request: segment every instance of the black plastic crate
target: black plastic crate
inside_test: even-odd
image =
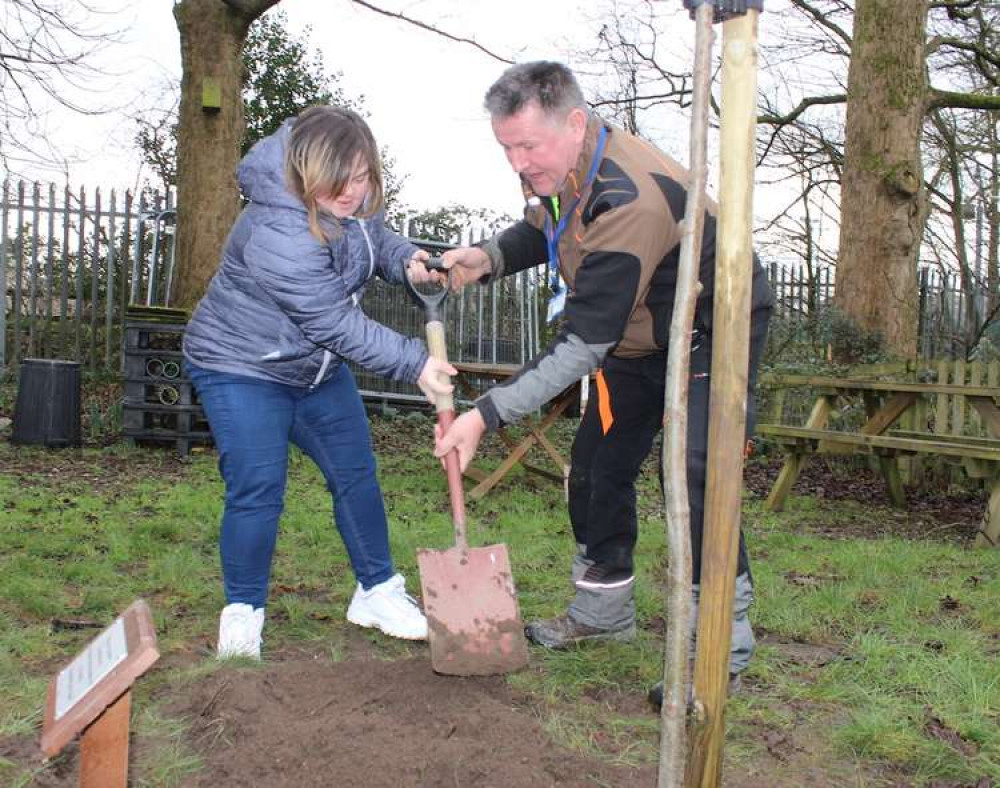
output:
[[[157,430],[143,431],[126,432],[124,436],[137,445],[171,445],[181,457],[190,453],[191,449],[196,446],[210,446],[212,442],[210,436],[206,437],[194,433],[190,434],[180,433],[164,433]]]
[[[126,354],[135,351],[166,351],[181,352],[183,336],[185,324],[158,324],[146,322],[126,322],[124,329],[125,344],[124,349]]]
[[[169,406],[139,406],[126,403],[123,407],[123,433],[125,437],[137,443],[172,443],[180,454],[186,455],[193,445],[212,445],[212,438],[209,426],[200,407],[194,406],[183,407]]]
[[[184,379],[183,366],[183,354],[178,351],[152,350],[132,350],[125,353],[125,378],[132,380],[142,380],[168,382]]]
[[[162,406],[138,406],[127,404],[123,405],[123,427],[125,431],[145,431],[155,430],[163,432],[199,434],[204,437],[211,437],[210,429],[201,407],[182,408]]]
[[[126,379],[123,384],[124,392],[124,400],[127,405],[145,407],[150,405],[171,406],[190,406],[198,404],[197,395],[193,386],[190,381],[184,378],[166,379],[148,379]]]

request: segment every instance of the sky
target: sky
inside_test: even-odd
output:
[[[395,172],[405,177],[401,201],[419,211],[455,203],[519,216],[523,205],[519,185],[494,139],[481,96],[506,66],[467,44],[457,43],[373,12],[347,0],[282,0],[277,7],[287,15],[289,29],[322,53],[328,72],[342,72],[340,83],[349,95],[365,95],[370,124],[379,143],[386,146],[396,161]],[[78,185],[126,188],[141,184],[138,156],[133,143],[135,127],[129,116],[139,109],[170,105],[170,85],[180,79],[179,38],[172,14],[172,0],[89,0],[109,13],[98,23],[122,30],[120,42],[108,44],[98,57],[106,76],[92,82],[91,105],[117,108],[92,118],[70,117],[63,112],[52,112],[47,129],[69,161],[63,172],[40,172],[34,178]],[[377,0],[378,6],[421,20],[457,36],[474,38],[491,51],[519,62],[544,58],[569,62],[579,73],[586,93],[591,95],[600,77],[581,51],[594,44],[598,27],[614,13],[625,14],[626,0],[412,0]],[[653,3],[663,18],[662,38],[682,65],[690,62],[694,30],[679,0]],[[682,161],[687,158],[687,115],[679,110],[655,120],[649,128],[662,148]]]

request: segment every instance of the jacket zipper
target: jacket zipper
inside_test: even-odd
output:
[[[374,250],[363,219],[357,219],[360,228],[368,250],[369,258],[369,270],[365,280],[366,282],[374,275]],[[324,349],[323,359],[319,370],[313,382],[310,386],[310,389],[314,389],[322,380],[331,363],[332,355],[330,351]],[[359,291],[352,294],[352,299],[355,306],[358,306],[360,300]]]

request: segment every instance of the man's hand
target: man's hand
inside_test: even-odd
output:
[[[417,381],[417,385],[431,404],[436,404],[437,396],[453,393],[454,387],[450,382],[449,376],[457,375],[457,370],[449,363],[429,355]]]
[[[416,251],[406,264],[406,274],[414,284],[423,284],[429,282],[439,285],[446,285],[448,281],[448,276],[438,271],[429,271],[425,264],[430,257],[429,253],[425,250],[420,250]]]
[[[434,454],[443,460],[444,456],[453,449],[457,449],[461,471],[465,471],[475,454],[481,439],[486,430],[486,425],[478,409],[474,408],[460,415],[452,424],[447,432],[442,432],[440,425],[435,425],[435,447]]]
[[[449,282],[452,290],[457,292],[468,283],[475,282],[492,271],[492,263],[488,255],[478,247],[462,247],[446,251],[442,255],[442,260],[445,266],[450,271]]]

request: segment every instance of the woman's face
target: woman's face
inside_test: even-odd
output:
[[[359,156],[356,160],[349,179],[340,194],[317,198],[318,204],[328,212],[338,218],[346,218],[354,215],[362,206],[370,188],[370,175],[367,163]]]

